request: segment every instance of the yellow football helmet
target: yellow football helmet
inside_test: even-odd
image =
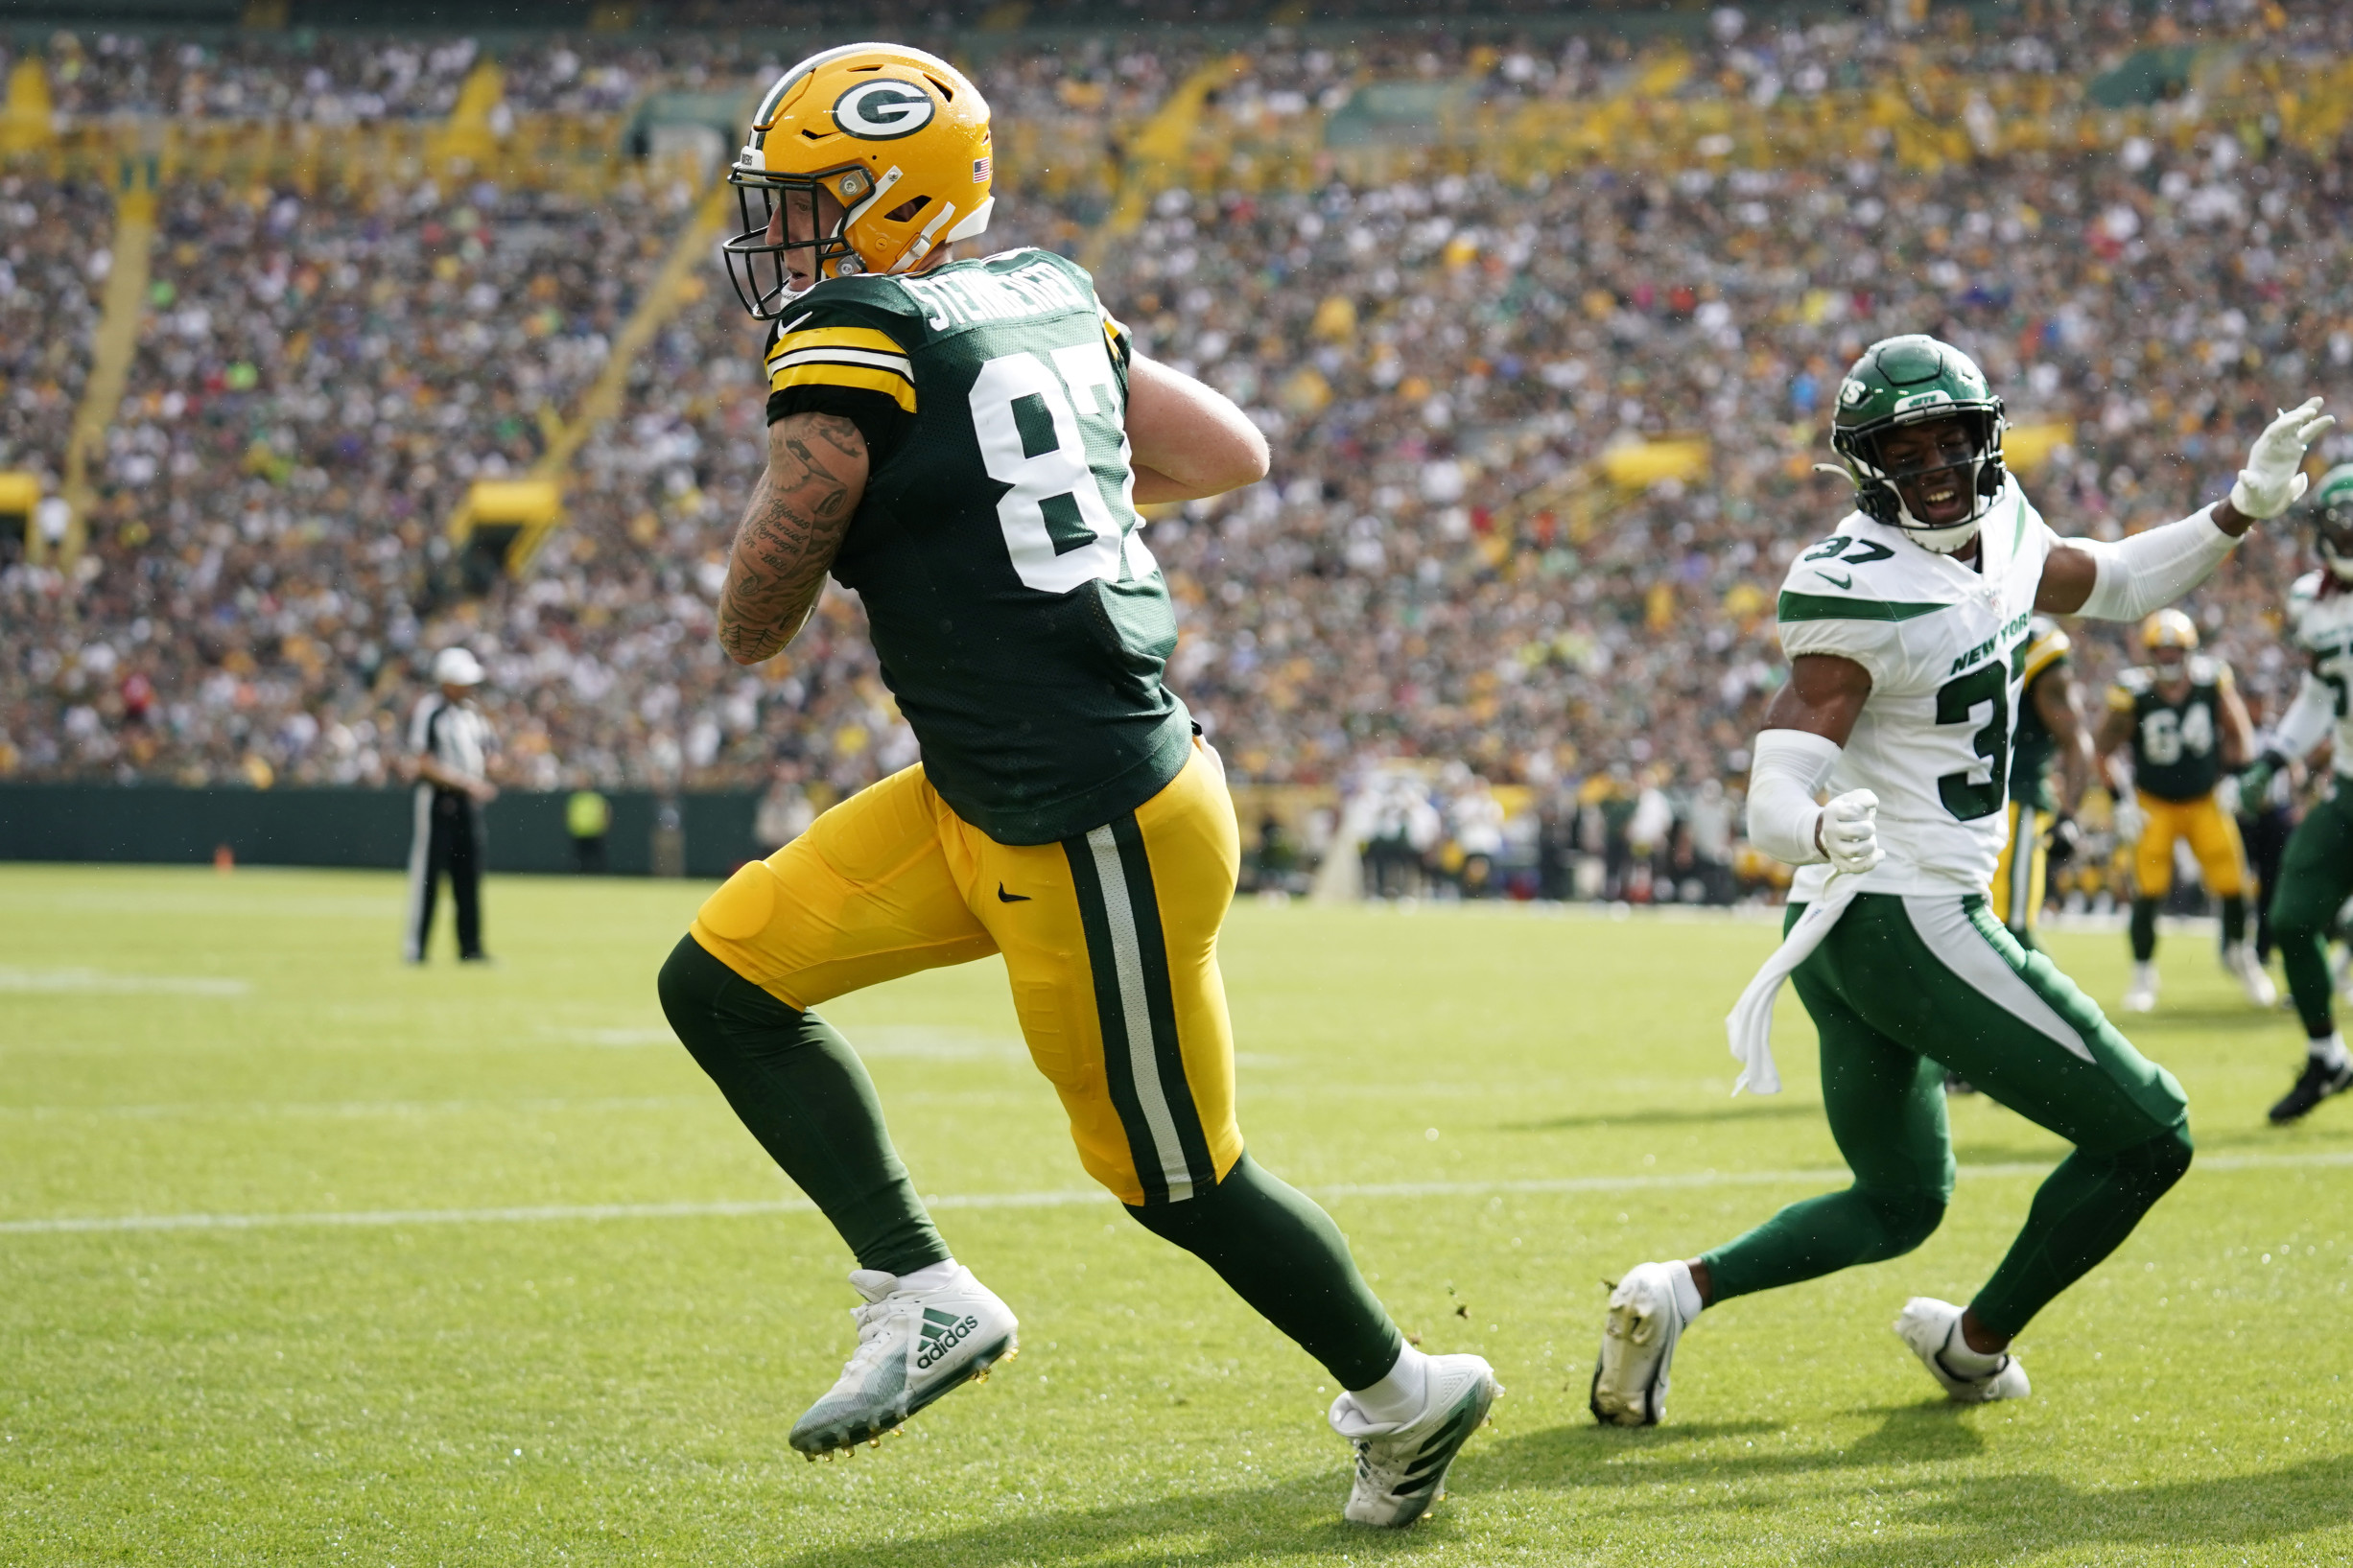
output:
[[[737,188],[744,230],[723,245],[731,278],[745,308],[758,319],[780,317],[799,293],[822,279],[869,272],[910,271],[942,246],[982,234],[991,214],[993,167],[989,107],[975,86],[955,68],[927,52],[891,44],[859,43],[822,52],[787,70],[765,93],[728,178]],[[809,251],[804,283],[796,283],[787,253]]]
[[[2141,640],[2153,658],[2160,649],[2179,649],[2185,654],[2200,647],[2200,636],[2195,623],[2184,612],[2175,608],[2165,608],[2147,617],[2140,628]]]

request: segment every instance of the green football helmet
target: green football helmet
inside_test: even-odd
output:
[[[1965,548],[2007,481],[2001,446],[2006,426],[2003,401],[1991,392],[1983,371],[1961,350],[1926,335],[1913,334],[1884,339],[1871,346],[1847,372],[1837,397],[1831,440],[1857,490],[1856,507],[1872,520],[1905,530],[1916,542],[1940,554]],[[1892,431],[1949,418],[1963,420],[1971,437],[1972,456],[1961,462],[1894,470],[1880,456],[1881,440]],[[1931,526],[1909,513],[1897,483],[1963,468],[1962,480],[1975,499],[1967,517],[1950,525]]]
[[[2341,582],[2353,582],[2353,463],[2343,463],[2330,469],[2312,492],[2311,503],[2315,513],[2318,551],[2330,573]]]

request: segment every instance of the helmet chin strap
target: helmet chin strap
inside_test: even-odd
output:
[[[2331,574],[2341,582],[2353,583],[2353,558],[2340,556],[2324,548],[2321,551],[2324,564]]]
[[[1939,528],[1920,527],[1916,521],[1906,527],[1904,531],[1912,540],[1932,552],[1941,554],[1953,554],[1965,548],[1979,534],[1982,519],[1973,518],[1964,523]],[[1909,519],[1911,514],[1906,508],[1904,515]]]

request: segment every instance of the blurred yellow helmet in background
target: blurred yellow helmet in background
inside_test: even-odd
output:
[[[884,43],[858,43],[819,53],[786,71],[763,97],[746,140],[727,177],[737,188],[744,229],[723,246],[730,273],[746,310],[762,320],[782,316],[797,293],[785,255],[792,249],[810,250],[812,278],[909,271],[945,245],[982,234],[992,210],[993,162],[989,108],[976,87],[953,66],[924,51]],[[845,216],[826,233],[770,235],[778,206],[793,193],[803,193],[814,207],[820,190],[839,203]]]
[[[2153,613],[2143,621],[2140,630],[2141,641],[2153,656],[2160,649],[2179,649],[2185,653],[2196,649],[2200,644],[2200,636],[2194,621],[2181,610],[2170,607]]]

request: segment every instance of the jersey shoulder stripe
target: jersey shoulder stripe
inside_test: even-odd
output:
[[[916,392],[912,363],[898,341],[887,333],[866,326],[833,325],[802,327],[796,322],[776,334],[765,358],[772,394],[796,386],[830,386],[881,392],[890,396],[906,414],[916,412]]]
[[[2042,673],[2065,662],[2071,650],[2071,642],[2064,631],[2053,627],[2031,640],[2026,648],[2023,663],[2023,681],[2029,685]]]
[[[825,362],[778,369],[771,377],[771,393],[780,392],[795,387],[820,386],[879,392],[890,397],[907,414],[916,412],[916,392],[910,377],[897,370]]]

